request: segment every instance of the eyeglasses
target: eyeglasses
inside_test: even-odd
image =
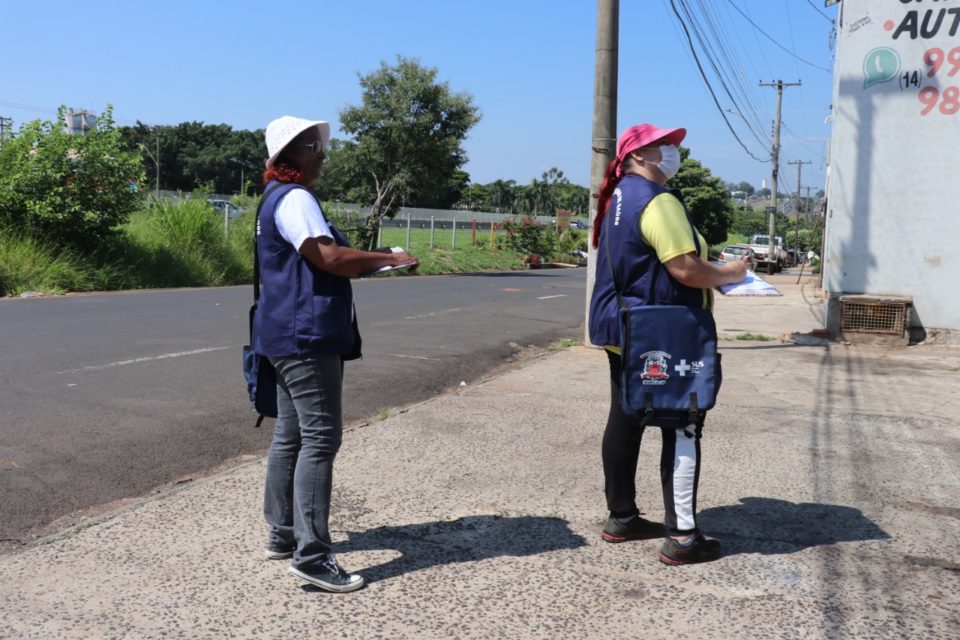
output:
[[[325,158],[325,154],[322,141],[318,139],[310,143],[299,143],[292,146],[299,148],[303,148],[310,149],[318,158],[323,159]]]

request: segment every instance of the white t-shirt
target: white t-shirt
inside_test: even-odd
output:
[[[327,237],[332,239],[333,235],[327,222],[316,200],[310,193],[303,189],[295,188],[282,197],[276,209],[275,222],[278,231],[285,240],[291,243],[297,252],[307,238]]]

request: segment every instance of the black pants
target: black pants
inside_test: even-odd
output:
[[[636,502],[636,476],[640,446],[644,430],[640,423],[639,415],[624,412],[620,403],[621,356],[608,351],[611,388],[611,404],[602,444],[602,454],[607,504],[611,515],[615,517],[627,517],[640,514]],[[692,425],[685,430],[663,428],[660,470],[666,525],[671,535],[681,535],[696,532],[696,502],[700,468],[700,440],[702,426]]]

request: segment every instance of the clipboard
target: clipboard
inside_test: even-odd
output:
[[[748,269],[744,280],[737,283],[722,285],[716,288],[724,295],[735,297],[753,297],[782,296],[783,294],[769,283],[759,277],[752,271]]]
[[[418,260],[414,260],[394,266],[386,266],[360,274],[360,277],[369,277],[396,270],[408,269],[419,264]]]

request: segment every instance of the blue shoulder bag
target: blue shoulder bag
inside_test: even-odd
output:
[[[260,427],[264,417],[277,418],[277,386],[275,369],[267,357],[255,352],[253,347],[256,343],[254,339],[254,320],[260,293],[259,263],[256,230],[259,226],[260,211],[269,194],[281,185],[275,185],[263,194],[256,213],[256,221],[254,235],[254,267],[253,280],[254,302],[249,311],[249,334],[250,344],[243,347],[243,371],[251,404],[259,416],[254,427]]]
[[[678,305],[646,305],[625,307],[610,257],[610,229],[608,225],[606,242],[607,258],[619,304],[622,372],[621,383],[621,405],[625,411],[639,413],[643,425],[682,429],[691,424],[702,426],[707,410],[714,407],[722,379],[720,356],[717,351],[717,335],[715,323],[711,313],[703,308]],[[696,231],[690,223],[698,256],[700,246]]]

